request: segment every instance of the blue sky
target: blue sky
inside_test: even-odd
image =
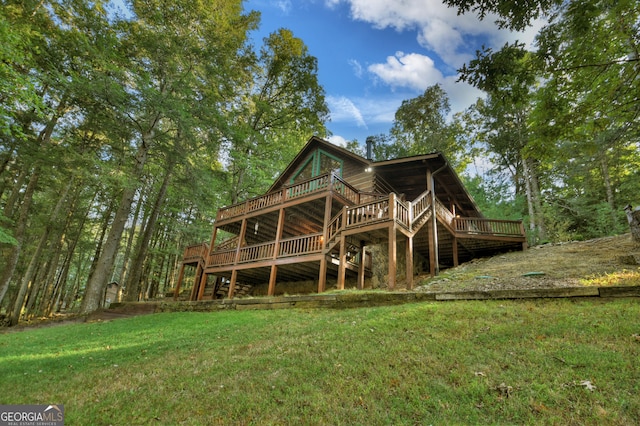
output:
[[[458,83],[456,70],[475,56],[475,52],[484,45],[497,48],[516,39],[530,44],[542,23],[536,23],[524,33],[514,33],[498,29],[491,18],[480,21],[471,15],[458,16],[455,10],[447,8],[438,0],[246,0],[244,9],[261,11],[261,22],[259,30],[253,33],[257,46],[262,45],[261,39],[279,28],[288,28],[308,46],[310,54],[318,59],[320,84],[324,87],[327,101],[331,112],[331,120],[327,126],[332,133],[331,141],[342,145],[345,141],[356,139],[362,144],[369,135],[388,133],[393,121],[394,113],[403,101],[420,95],[431,85],[440,84],[449,96],[452,113],[464,110],[483,94],[465,83]]]

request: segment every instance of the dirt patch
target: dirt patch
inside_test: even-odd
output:
[[[514,252],[489,258],[477,259],[444,271],[439,276],[432,278],[427,276],[419,278],[417,291],[428,292],[443,292],[476,290],[480,291],[510,289],[532,289],[589,286],[623,286],[640,285],[640,246],[633,243],[629,234],[619,236],[607,237],[585,241],[550,244],[532,247],[522,252]]]

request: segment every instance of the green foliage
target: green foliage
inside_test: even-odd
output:
[[[466,188],[472,196],[481,211],[486,217],[494,219],[515,220],[523,219],[526,208],[526,201],[522,195],[514,195],[507,180],[503,180],[498,176],[492,179],[488,176],[475,176],[473,177],[463,177],[463,182]]]
[[[561,0],[528,0],[524,1],[510,0],[495,1],[493,0],[445,0],[443,4],[457,8],[458,14],[462,14],[470,12],[476,13],[480,19],[484,19],[488,16],[496,16],[496,23],[502,28],[506,28],[514,30],[523,30],[529,26],[534,20],[542,16],[549,14],[554,6],[560,4]]]

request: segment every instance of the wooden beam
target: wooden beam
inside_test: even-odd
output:
[[[361,240],[360,247],[360,261],[358,269],[358,275],[357,288],[361,290],[364,289],[365,271],[365,257],[366,255],[365,242]]]
[[[204,274],[204,269],[199,265],[198,264],[198,268],[201,272],[201,278],[198,285],[199,288],[197,298],[196,300],[202,300],[207,283],[208,276],[205,272]]]
[[[228,293],[228,298],[231,299],[233,298],[235,291],[236,282],[237,276],[237,270],[233,269],[231,275],[231,276]]]
[[[275,294],[275,289],[277,274],[278,267],[275,264],[271,266],[270,276],[268,290],[268,296],[274,296]]]
[[[453,266],[456,267],[459,265],[458,245],[457,238],[454,234],[452,239],[453,257]]]
[[[278,221],[276,229],[275,242],[273,253],[273,260],[277,259],[279,254],[279,244],[282,234],[284,224],[285,216],[285,208],[280,208],[278,215]],[[275,293],[275,287],[277,279],[277,265],[272,264],[270,274],[268,290],[268,295],[272,297]]]
[[[340,238],[340,246],[339,263],[337,285],[337,290],[344,290],[345,283],[346,265],[346,238],[343,232]]]
[[[326,281],[327,263],[327,259],[324,255],[320,261],[319,271],[318,286],[318,293],[323,293],[326,289]]]
[[[413,237],[406,237],[405,253],[406,261],[406,273],[407,289],[412,291],[414,282],[413,278],[414,274],[413,261]]]
[[[185,266],[186,265],[182,264],[180,270],[176,288],[174,291],[174,295],[173,299],[176,300],[178,298],[182,282],[184,277],[184,272]]]
[[[435,253],[434,242],[433,222],[431,222],[436,220],[435,216],[431,215],[433,216],[429,219],[429,225],[427,229],[428,233],[429,260],[429,270],[432,277],[436,275],[435,260]]]
[[[388,231],[388,255],[389,259],[388,276],[388,289],[395,289],[396,280],[397,266],[397,261],[396,244],[397,246],[395,223],[389,226]]]

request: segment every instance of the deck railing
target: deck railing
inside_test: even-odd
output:
[[[233,249],[231,250],[226,250],[216,251],[210,254],[207,258],[206,266],[216,266],[231,265],[235,263],[235,261],[237,250]]]
[[[402,201],[396,197],[395,200],[395,211],[394,209],[396,223],[408,230],[412,229],[411,228],[411,218],[410,214],[411,210],[410,203],[406,203]]]
[[[431,204],[431,192],[427,190],[424,192],[413,201],[411,203],[412,221],[419,218],[420,216],[430,208]]]
[[[221,266],[236,264],[236,256],[238,254],[237,263],[244,263],[270,259],[274,258],[275,241],[269,242],[242,247],[238,250],[237,249],[216,251],[210,254],[207,259],[207,266]],[[303,236],[284,239],[279,242],[278,249],[278,258],[298,255],[318,253],[322,251],[323,247],[323,233],[315,233]]]
[[[507,220],[499,220],[480,218],[466,218],[456,217],[454,220],[455,230],[459,233],[501,236],[524,237],[524,233],[521,221]]]
[[[344,224],[344,218],[343,211],[341,211],[333,218],[332,218],[327,227],[327,239],[326,243],[328,248],[334,241],[334,240],[343,228]]]
[[[347,207],[345,211],[345,228],[349,228],[380,221],[389,220],[389,198],[387,198],[374,201],[352,207]]]
[[[330,190],[339,194],[353,204],[360,203],[358,190],[338,176],[331,173],[327,173],[320,176],[290,185],[285,186],[281,189],[261,196],[252,198],[240,203],[219,209],[217,219],[218,221],[227,219],[255,211],[278,205],[285,201],[320,192]]]
[[[253,261],[262,260],[273,258],[275,246],[275,242],[269,242],[250,246],[242,247],[239,252],[239,257],[238,262],[241,263]]]
[[[194,245],[188,246],[185,250],[183,256],[183,262],[193,260],[203,259],[206,255],[209,247],[207,243],[202,243]]]
[[[426,191],[412,202],[404,202],[393,194],[383,197],[372,195],[366,198],[368,202],[345,207],[329,221],[325,235],[318,233],[284,239],[278,242],[277,256],[275,241],[243,247],[238,250],[229,244],[221,244],[207,257],[207,266],[221,266],[283,257],[317,253],[332,247],[340,233],[344,230],[392,220],[409,231],[415,232],[414,225],[420,220],[424,220],[425,214],[431,212],[431,193]],[[464,218],[456,217],[437,199],[435,207],[438,218],[458,234],[477,235],[489,235],[501,237],[525,237],[521,221],[497,220],[478,218]],[[327,174],[321,177],[290,186],[279,192],[269,194],[259,199],[253,199],[243,204],[246,208],[259,209],[276,202],[278,193],[284,198],[297,197],[319,190],[325,190],[329,187],[349,199],[366,199],[339,177]],[[196,245],[186,249],[195,252],[203,246]],[[231,206],[228,211],[240,211],[237,206]]]
[[[317,233],[299,237],[295,237],[281,240],[279,243],[279,257],[283,257],[321,252],[323,248],[323,233]]]

